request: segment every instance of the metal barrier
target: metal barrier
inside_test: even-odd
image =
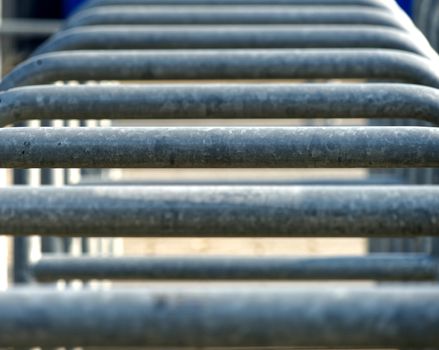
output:
[[[37,189],[7,189],[0,194],[2,201],[0,208],[2,214],[0,220],[2,232],[17,235],[21,233],[44,235],[115,236],[123,231],[125,236],[158,237],[345,237],[413,236],[439,235],[437,224],[439,200],[436,187],[393,188],[390,194],[387,187],[309,187],[268,186],[218,187],[159,187],[117,187]],[[51,215],[44,222],[39,219],[51,207]],[[353,208],[345,212],[346,207]]]
[[[438,56],[389,2],[366,0],[349,1],[329,0],[276,0],[276,5],[331,5],[334,10],[314,11],[306,20],[327,25],[347,18],[342,5],[364,6],[348,19],[351,24],[367,19],[372,25],[310,27],[260,25],[274,20],[275,10],[262,13],[234,5],[220,18],[218,8],[206,7],[197,26],[91,26],[64,30],[42,45],[33,56],[8,75],[0,85],[0,118],[2,126],[31,119],[83,119],[336,118],[391,118],[392,127],[232,127],[68,128],[8,128],[0,130],[1,167],[15,168],[319,168],[435,168],[439,166],[439,133],[435,127],[397,126],[398,118],[437,122]],[[121,235],[144,237],[419,237],[439,235],[439,189],[435,186],[309,186],[253,185],[240,183],[233,186],[203,184],[144,186],[78,186],[29,188],[17,186],[0,191],[0,233],[12,235],[22,245],[15,255],[17,280],[99,279],[134,280],[313,280],[438,281],[437,239],[431,242],[430,251],[423,254],[395,254],[360,257],[300,259],[284,258],[97,258],[45,257],[31,264],[23,235],[100,237]],[[439,346],[439,289],[433,286],[350,288],[325,290],[279,286],[229,285],[213,291],[203,285],[199,290],[181,284],[143,291],[61,291],[25,287],[0,294],[0,346],[28,347],[35,346],[280,347],[316,347],[429,348]],[[108,86],[25,86],[65,80],[209,80],[258,79],[297,80],[286,84],[184,84]],[[98,24],[87,13],[99,13],[99,21],[115,21],[110,5],[122,4],[117,0],[94,0],[85,5],[70,25]],[[152,20],[151,7],[116,19],[120,25]],[[297,84],[299,79],[361,79],[369,83],[341,84]],[[172,24],[194,22],[195,6],[186,13],[180,12],[162,22]],[[203,5],[202,0],[164,0],[171,5]],[[388,172],[394,182],[419,173]],[[212,28],[200,23],[236,22],[237,26]],[[139,6],[157,4],[155,0],[131,0],[122,2]],[[265,5],[262,0],[247,0],[246,5]],[[230,5],[229,0],[215,0],[211,4]],[[49,171],[44,171],[46,184],[52,183]],[[131,50],[136,49],[166,48],[175,50]],[[293,12],[284,10],[282,16],[293,16]],[[160,17],[170,12],[163,7]]]
[[[2,165],[7,168],[163,168],[343,168],[374,168],[435,167],[439,166],[439,132],[436,128],[406,127],[371,128],[365,127],[312,127],[308,128],[230,127],[169,127],[147,128],[84,128],[79,129],[64,128],[54,129],[12,128],[0,129],[0,152],[2,156]]]
[[[195,5],[205,5],[207,0],[92,0],[81,6],[82,9],[102,6],[117,5]],[[388,6],[385,2],[378,0],[348,0],[350,1],[342,0],[274,0],[269,3],[275,5],[304,5],[325,6],[329,5],[338,6],[346,6],[346,4],[361,6],[380,8],[388,8]],[[208,2],[208,4],[217,5],[247,5],[251,6],[260,5],[266,5],[268,1],[264,0],[212,0]]]
[[[336,8],[332,6],[315,8],[315,6],[299,7],[287,6],[283,7],[263,6],[233,6],[229,7],[221,6],[207,5],[203,6],[161,6],[120,6],[96,8],[81,12],[71,17],[66,26],[71,27],[94,25],[157,25],[170,24],[191,25],[208,24],[212,25],[247,24],[277,24],[300,25],[325,25],[340,24],[369,25],[405,29],[404,24],[400,22],[399,18],[386,11],[379,9],[367,9],[359,7],[349,6]]]
[[[342,0],[275,0],[271,1],[265,0],[212,0],[207,3],[213,5],[246,5],[250,6],[271,4],[272,5],[292,5],[296,6],[301,5],[328,6],[328,5],[337,6],[355,5],[356,6],[374,7],[378,8],[387,9],[389,5],[379,0],[348,0],[350,1]],[[128,1],[120,0],[92,0],[94,1],[89,1],[80,7],[80,9],[93,8],[93,7],[117,5],[196,5],[206,5],[206,0],[126,0]]]
[[[120,49],[209,49],[220,48],[224,49],[239,48],[243,49],[262,48],[384,48],[412,52],[429,58],[434,56],[433,51],[415,36],[397,29],[369,26],[350,26],[344,25],[324,26],[265,26],[263,31],[257,26],[231,26],[220,29],[216,27],[183,26],[176,26],[163,28],[146,26],[132,26],[128,31],[119,26],[99,26],[81,27],[65,30],[54,36],[36,50],[35,55],[57,51],[97,49],[103,50]]]
[[[404,84],[303,84],[297,85],[285,84],[247,84],[207,85],[200,84],[181,84],[105,86],[39,86],[16,88],[0,93],[0,125],[4,126],[21,121],[40,118],[49,119],[53,116],[57,119],[140,119],[272,119],[278,118],[299,119],[321,118],[412,119],[428,121],[439,125],[439,92],[435,89],[423,86]]]
[[[0,86],[0,91],[26,85],[46,84],[59,80],[96,80],[223,80],[275,79],[279,80],[304,79],[366,79],[390,81],[401,81],[434,87],[439,87],[439,75],[434,63],[417,55],[393,50],[308,50],[200,50],[168,51],[164,50],[134,51],[89,51],[54,53],[37,56],[20,65],[4,79]]]
[[[381,239],[375,242],[377,240],[372,240],[371,245],[371,251],[374,252],[386,251],[393,252],[416,251],[425,251],[425,245],[433,245],[437,243],[422,240],[419,242],[407,242],[401,239],[397,240],[394,239],[386,240]],[[425,33],[429,40],[434,42],[431,36],[432,19],[435,15],[435,2],[428,0],[415,0],[413,3],[413,17],[418,27]],[[422,172],[411,170],[407,170],[406,175],[408,183],[438,183],[435,179],[435,171],[432,169],[428,169]],[[409,125],[415,125],[412,121]]]
[[[269,347],[273,346],[332,347],[365,346],[375,348],[399,348],[437,346],[439,342],[437,330],[439,324],[438,287],[427,287],[383,288],[379,290],[364,288],[334,288],[330,290],[294,288],[244,287],[215,287],[215,291],[208,287],[187,290],[182,286],[176,288],[151,289],[144,291],[111,291],[97,292],[89,291],[77,292],[30,289],[4,293],[0,298],[0,325],[9,324],[7,329],[0,327],[0,345],[27,346],[32,343],[47,346],[73,345],[99,346],[216,347]]]
[[[80,259],[62,256],[55,256],[45,257],[33,264],[31,268],[33,274],[38,281],[43,282],[55,281],[60,279],[69,280],[79,279],[83,280],[104,279],[124,281],[147,280],[209,280],[288,280],[339,280],[412,281],[435,281],[439,276],[439,262],[429,255],[413,254],[377,254],[364,257],[353,256],[347,257],[298,258],[284,257],[259,257],[255,258],[231,257],[156,257],[84,257]]]

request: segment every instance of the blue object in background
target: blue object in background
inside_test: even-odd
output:
[[[84,0],[63,0],[63,8],[64,16],[66,17],[72,13],[78,6],[84,2],[86,1]]]
[[[409,16],[412,16],[412,10],[413,0],[397,0],[398,3],[404,10]],[[387,0],[382,0],[385,1]]]

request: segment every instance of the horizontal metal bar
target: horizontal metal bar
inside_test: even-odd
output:
[[[187,185],[208,186],[220,185],[225,186],[240,186],[245,185],[268,186],[273,186],[298,185],[302,186],[323,185],[339,185],[356,186],[379,185],[401,185],[406,184],[403,178],[396,176],[375,176],[357,179],[355,178],[323,178],[290,180],[288,179],[258,180],[254,178],[225,179],[217,180],[202,179],[192,180],[188,179],[162,180],[143,180],[139,179],[125,180],[103,180],[100,178],[91,176],[83,177],[78,184],[81,186],[157,186],[183,186]]]
[[[413,40],[413,36],[400,30],[384,27],[352,25],[297,26],[279,25],[265,25],[262,31],[260,26],[243,25],[239,26],[175,26],[109,26],[101,25],[74,28],[63,31],[53,36],[36,50],[34,55],[58,51],[75,50],[100,49],[110,50],[115,49],[204,49],[261,48],[265,49],[284,48],[380,48],[395,49],[420,55],[432,59],[437,64],[437,55],[423,40]]]
[[[393,2],[386,10],[375,8],[367,8],[356,6],[279,6],[275,7],[271,4],[263,6],[218,6],[210,4],[206,6],[159,6],[127,6],[99,7],[80,12],[69,20],[67,27],[98,25],[150,25],[154,24],[187,25],[211,24],[224,25],[263,24],[266,29],[266,25],[277,24],[304,25],[317,25],[322,24],[326,25],[347,24],[380,26],[401,29],[411,35],[410,41],[416,43],[417,47],[421,48],[425,55],[437,61],[438,57],[426,39],[416,28],[408,17]]]
[[[168,24],[190,25],[199,24],[261,24],[265,25],[276,24],[310,25],[321,24],[327,25],[336,24],[367,25],[381,26],[402,29],[406,28],[405,24],[392,12],[379,9],[350,6],[339,7],[329,6],[325,7],[319,6],[275,6],[271,5],[259,6],[220,6],[207,5],[203,6],[110,6],[94,8],[81,12],[71,17],[67,22],[66,26],[70,28],[91,25],[138,25],[155,24],[159,25]]]
[[[0,90],[5,90],[24,85],[46,84],[59,80],[151,80],[260,79],[366,79],[388,81],[401,81],[439,88],[439,70],[432,62],[417,55],[394,50],[359,49],[355,50],[320,49],[292,50],[252,50],[181,50],[101,51],[61,52],[42,55],[25,61],[4,78],[0,85]]]
[[[71,280],[77,279],[81,280],[100,279],[132,281],[137,280],[237,280],[354,280],[397,281],[421,281],[436,280],[439,276],[439,261],[426,255],[402,254],[375,255],[365,256],[300,258],[286,257],[194,257],[87,257],[45,256],[32,265],[32,272],[37,281],[48,282],[60,279]]]
[[[0,144],[1,166],[5,168],[311,168],[353,168],[372,167],[382,168],[439,167],[439,132],[438,128],[415,127],[276,127],[151,127],[149,128],[12,128],[0,129]]]
[[[369,186],[365,187],[353,186],[209,186],[131,186],[88,187],[75,186],[63,188],[40,188],[32,189],[23,187],[5,188],[0,193],[0,233],[11,235],[38,235],[116,237],[122,236],[145,237],[374,237],[439,236],[439,186]]]
[[[342,0],[90,0],[79,8],[82,9],[102,6],[121,5],[207,5],[205,4],[214,5],[245,5],[249,6],[262,5],[295,5],[293,6],[302,5],[325,6],[343,6],[350,5],[371,7],[378,8],[388,8],[384,1],[380,0],[348,0],[350,1]]]
[[[16,88],[0,93],[0,127],[20,121],[34,119],[182,119],[279,118],[369,118],[416,119],[433,122],[439,125],[439,90],[415,85],[389,84],[232,84],[213,85],[209,84],[159,85],[83,86],[45,86]]]
[[[197,348],[216,347],[304,347],[345,348],[433,348],[439,346],[439,291],[437,287],[337,288],[264,287],[250,286],[240,288],[228,285],[221,287],[186,288],[182,286],[128,290],[96,291],[60,291],[30,288],[0,293],[0,346],[6,347],[55,346],[85,346],[193,347]]]

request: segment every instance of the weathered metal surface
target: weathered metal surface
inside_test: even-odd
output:
[[[96,51],[64,52],[41,55],[26,61],[17,67],[5,77],[0,85],[0,90],[7,90],[18,86],[50,83],[59,80],[176,80],[219,79],[223,80],[238,79],[362,79],[386,81],[403,81],[439,88],[439,71],[432,62],[417,55],[394,50],[373,50],[369,49],[353,50],[344,49],[270,50],[248,50],[188,50]]]
[[[414,40],[414,36],[400,30],[384,27],[352,25],[321,25],[298,26],[278,25],[265,25],[262,31],[260,26],[241,25],[217,27],[219,25],[207,26],[121,26],[102,25],[73,28],[65,30],[53,36],[35,51],[34,55],[57,51],[99,49],[109,50],[114,49],[224,49],[241,48],[245,49],[258,48],[268,49],[285,48],[369,48],[395,49],[415,53],[421,56],[431,58],[437,63],[437,56],[432,49],[421,40]]]
[[[163,237],[347,237],[387,236],[400,237],[406,236],[439,235],[439,188],[433,186],[417,187],[405,187],[393,186],[390,192],[388,186],[344,187],[340,186],[153,186],[117,187],[104,187],[40,188],[35,189],[19,188],[3,189],[0,194],[0,234],[23,234],[118,237],[118,236]]]
[[[439,346],[439,291],[438,287],[338,288],[259,287],[240,287],[230,286],[219,287],[185,288],[181,286],[129,290],[97,291],[64,291],[29,289],[14,290],[0,294],[0,345],[5,347],[56,346],[107,346],[178,347],[307,347],[352,348],[361,347],[384,348],[433,348]]]
[[[10,128],[0,129],[0,158],[1,166],[7,168],[266,168],[374,168],[439,167],[439,132],[438,128],[418,127],[393,127],[383,128],[361,127],[163,127],[151,128]]]
[[[183,6],[109,6],[93,8],[79,13],[71,17],[66,24],[67,28],[91,25],[146,25],[177,24],[181,25],[194,24],[259,24],[263,25],[272,24],[311,25],[329,25],[333,24],[368,25],[390,27],[404,30],[406,26],[394,13],[380,9],[349,6],[338,7],[330,6],[275,6],[271,5],[260,6],[219,6],[215,5]]]
[[[30,260],[30,238],[25,236],[18,236],[13,238],[12,255],[12,277],[14,284],[20,284],[29,282],[31,277],[29,268]],[[29,171],[22,169],[14,169],[12,174],[13,178],[13,185],[27,185],[29,182]],[[25,125],[22,123],[17,123],[14,127],[22,127]]]
[[[234,256],[210,257],[183,256],[179,257],[86,257],[46,256],[32,265],[32,273],[36,279],[43,282],[54,281],[59,279],[70,280],[78,279],[83,280],[97,279],[130,281],[139,280],[234,280],[238,281],[253,280],[364,280],[387,281],[435,281],[439,276],[439,261],[427,255],[401,254],[376,254],[367,256],[298,258],[288,257],[238,257]]]
[[[14,284],[18,284],[29,283],[31,279],[31,273],[29,267],[30,261],[30,238],[23,236],[14,237],[13,242],[13,279]]]
[[[135,346],[146,347],[318,347],[439,348],[439,288],[422,288],[301,290],[260,287],[186,290],[180,285],[167,290],[79,292],[29,289],[0,293],[0,346],[15,347]],[[193,7],[190,13],[178,12],[174,5],[172,14],[147,12],[141,8],[130,14],[121,8],[104,12],[110,22],[111,11],[118,11],[118,24],[126,21],[164,23],[228,23],[235,22],[260,23],[263,19],[272,23],[364,23],[394,26],[402,29],[353,26],[296,27],[276,26],[196,27],[99,27],[68,30],[48,41],[36,53],[73,49],[180,48],[359,48],[358,52],[344,50],[284,51],[232,50],[69,53],[36,57],[15,70],[0,86],[4,90],[24,84],[49,83],[55,80],[242,79],[313,79],[350,78],[386,81],[395,80],[439,87],[437,56],[397,13],[368,9],[360,13],[312,11],[267,10],[263,13],[235,6],[230,12],[207,13]],[[0,234],[60,236],[263,237],[318,237],[439,236],[439,189],[435,187],[378,187],[206,186],[83,187],[65,188],[11,188],[0,191]],[[439,167],[439,132],[430,128],[204,128],[86,129],[44,129],[0,130],[0,167]],[[67,119],[105,114],[114,117],[200,118],[255,117],[377,117],[437,120],[437,95],[434,89],[400,85],[342,86],[240,86],[176,86],[64,89],[45,87],[9,91],[0,96],[0,112],[5,123],[49,114]],[[34,270],[48,262],[65,278],[62,268],[83,268],[79,273],[113,273],[120,278],[193,278],[261,278],[372,278],[378,280],[425,280],[438,278],[437,260],[430,256],[397,256],[300,260],[290,258],[185,260],[159,259],[135,259],[41,260]],[[78,24],[98,24],[100,9],[78,15]],[[348,2],[373,7],[390,7],[389,2],[360,0]],[[306,4],[340,4],[340,0],[306,0]],[[90,6],[121,2],[117,0],[89,1]],[[305,4],[303,0],[273,0],[278,3]],[[201,4],[202,0],[180,0],[180,4]],[[128,0],[124,3],[151,3],[157,0]],[[361,48],[391,48],[399,51],[365,50]],[[230,0],[212,0],[216,3],[230,4]],[[431,247],[436,255],[437,239]],[[179,0],[165,0],[168,5]],[[254,4],[263,0],[247,0]]]
[[[153,180],[131,179],[119,180],[121,179],[108,179],[102,180],[95,177],[88,177],[80,181],[77,185],[84,186],[140,186],[162,185],[169,186],[184,186],[188,185],[207,186],[221,185],[229,186],[252,185],[263,186],[292,185],[306,186],[317,185],[341,185],[354,186],[377,185],[401,185],[406,184],[405,179],[397,176],[375,176],[371,177],[357,179],[341,178],[331,178],[327,179],[323,178],[305,179],[284,179],[280,180],[276,179],[257,179],[250,177],[241,177],[238,179],[223,179],[219,180],[213,179],[173,179]]]
[[[433,122],[439,125],[439,92],[435,89],[414,85],[392,84],[252,84],[195,84],[168,84],[100,86],[44,86],[17,88],[0,93],[0,125],[5,125],[19,121],[34,119],[92,119],[185,119],[274,118],[367,118],[416,119]]]
[[[249,6],[262,5],[293,5],[295,6],[300,5],[329,6],[327,5],[336,6],[344,6],[348,5],[362,6],[376,8],[388,8],[385,1],[379,0],[297,0],[207,0],[209,1],[203,0],[94,0],[86,2],[81,8],[83,9],[102,6],[119,5],[204,5],[208,4],[213,5],[245,5]]]
[[[59,238],[55,237],[41,237],[40,243],[41,245],[40,249],[42,254],[51,253],[58,253],[62,251],[62,242]],[[51,186],[55,184],[54,172],[53,169],[44,168],[40,170],[40,185],[47,186]],[[44,120],[39,124],[43,127],[48,127],[53,126],[53,122],[48,120]]]

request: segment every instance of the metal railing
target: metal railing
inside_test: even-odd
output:
[[[59,253],[29,262],[27,235],[70,237],[358,237],[420,238],[439,235],[439,187],[407,185],[407,177],[425,175],[420,168],[439,167],[439,132],[435,127],[415,126],[418,121],[437,123],[439,72],[437,55],[391,1],[283,0],[269,3],[272,10],[256,11],[262,0],[239,1],[232,7],[229,0],[213,0],[209,4],[227,6],[226,11],[199,0],[164,0],[158,10],[156,0],[90,0],[62,31],[42,45],[31,58],[15,68],[0,84],[0,124],[4,126],[38,118],[49,126],[53,119],[275,119],[349,118],[380,119],[393,126],[301,127],[229,127],[225,126],[106,128],[5,128],[0,130],[0,165],[6,168],[253,168],[386,168],[386,180],[399,185],[324,185],[323,181],[308,185],[255,182],[168,184],[122,183],[102,181],[101,185],[27,188],[19,185],[0,191],[0,233],[16,237],[15,264],[16,281],[94,280],[226,280],[245,283],[211,288],[207,285],[162,285],[144,290],[64,291],[27,285],[0,294],[0,346],[24,347],[43,346],[269,347],[312,347],[433,348],[439,346],[439,290],[437,286],[409,285],[331,288],[279,286],[260,287],[246,283],[250,280],[294,281],[353,280],[436,282],[439,276],[438,239],[430,241],[429,250],[422,253],[315,258],[270,257],[74,257],[61,253],[48,244],[46,251]],[[70,80],[104,80],[137,81],[143,84],[57,86],[45,84]],[[324,28],[304,26],[297,5],[329,7],[306,12],[306,23],[322,23]],[[360,7],[347,17],[344,4]],[[52,183],[50,170],[43,171],[46,186]],[[22,172],[16,172],[16,183],[26,183]],[[279,18],[274,4],[285,6]],[[299,24],[274,26],[273,21]],[[131,9],[121,4],[139,6],[138,12]],[[181,80],[183,84],[169,83],[164,80]],[[361,81],[339,83],[332,79]],[[231,84],[226,80],[250,80]],[[206,84],[206,80],[218,80],[217,84]],[[225,26],[208,27],[215,22]]]

